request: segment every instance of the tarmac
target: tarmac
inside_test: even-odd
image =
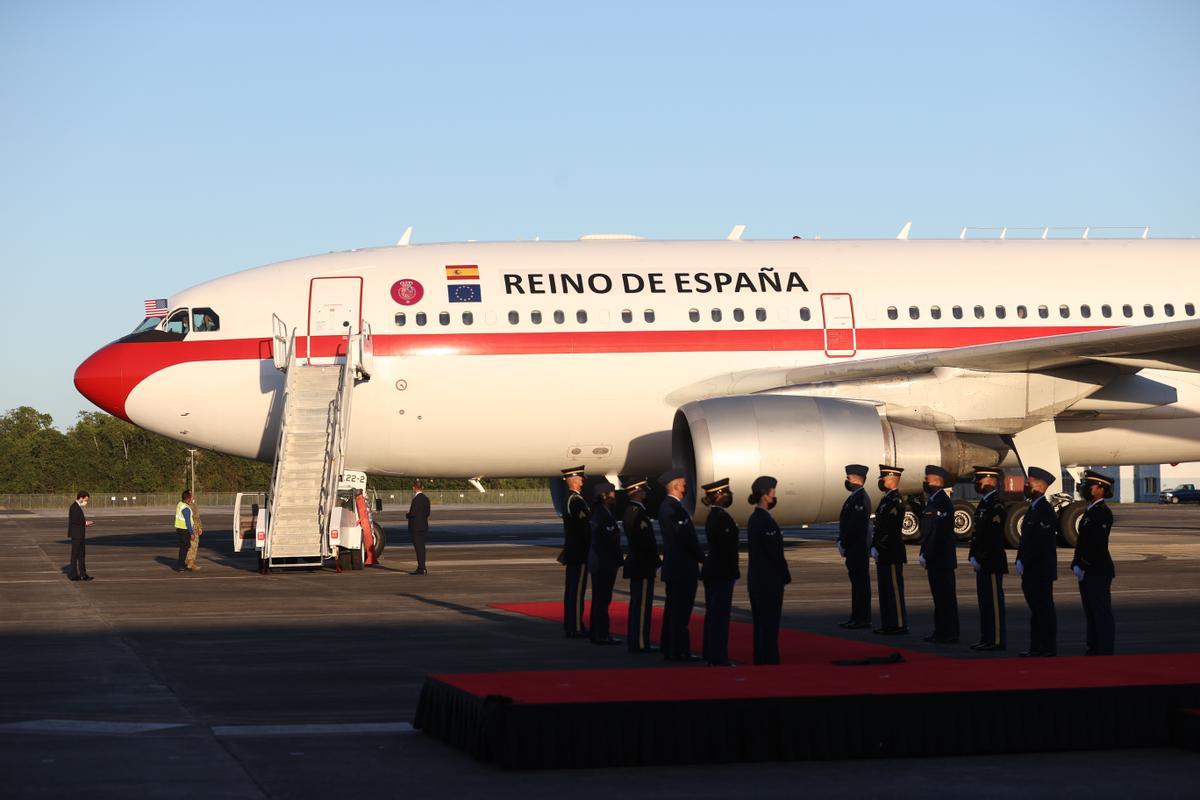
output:
[[[562,638],[558,625],[489,608],[490,603],[560,600],[562,569],[555,561],[562,529],[549,507],[434,507],[427,576],[415,576],[400,509],[384,510],[389,545],[381,565],[358,572],[321,571],[258,575],[253,553],[232,553],[230,509],[203,509],[206,524],[197,573],[174,573],[175,542],[170,509],[96,512],[88,537],[89,584],[67,581],[66,510],[0,516],[0,797],[310,797],[346,794],[417,797],[473,796],[674,797],[912,796],[951,792],[974,797],[1059,796],[1085,791],[1093,797],[1193,797],[1200,754],[1170,749],[925,759],[843,761],[521,773],[499,771],[410,729],[423,677],[443,672],[634,667],[658,668],[662,659]],[[1119,574],[1114,586],[1118,653],[1200,652],[1200,507],[1116,505],[1112,550]],[[785,594],[784,625],[850,639],[871,639],[870,631],[843,631],[835,624],[847,617],[850,589],[829,526],[784,531],[794,581]],[[939,647],[919,641],[933,623],[928,589],[912,552],[906,599],[913,633],[902,646],[958,658],[968,670],[975,659],[999,657],[966,649],[979,629],[973,584],[963,548],[957,580],[964,645]],[[1061,655],[1082,654],[1085,623],[1064,548],[1056,591]],[[1026,643],[1028,616],[1014,575],[1007,582],[1010,658]],[[734,619],[750,620],[744,584],[735,591]]]

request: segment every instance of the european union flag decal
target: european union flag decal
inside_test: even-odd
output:
[[[481,302],[481,287],[477,284],[456,284],[448,287],[448,298],[450,303],[475,302]]]

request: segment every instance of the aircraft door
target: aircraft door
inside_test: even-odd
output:
[[[854,356],[857,351],[856,334],[852,298],[848,293],[821,294],[822,311],[823,315],[825,353],[829,358],[844,358]]]
[[[310,283],[306,354],[310,363],[334,363],[337,357],[346,355],[344,337],[349,333],[357,333],[361,328],[361,308],[363,279],[357,276],[313,278]]]

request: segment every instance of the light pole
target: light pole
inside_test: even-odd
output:
[[[195,492],[195,455],[197,451],[193,448],[188,449],[189,454],[190,472],[190,482],[189,489],[194,496]]]

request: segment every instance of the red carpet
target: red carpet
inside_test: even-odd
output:
[[[940,660],[937,655],[902,649],[904,644],[917,634],[884,637],[872,635],[869,630],[856,632],[870,637],[873,641],[861,641],[812,633],[795,629],[782,628],[780,634],[780,653],[783,664],[827,664],[835,660],[882,657],[898,652],[908,661]],[[752,664],[752,624],[734,621],[730,625],[729,648],[730,659],[740,664]],[[490,604],[493,608],[522,614],[562,624],[562,602],[557,602]],[[627,603],[614,601],[610,607],[611,628],[615,635],[625,635],[627,628]],[[703,611],[698,610],[693,613],[690,625],[691,649],[700,653],[703,640]],[[662,608],[657,606],[653,609],[652,638],[655,642],[659,641],[662,622]]]

